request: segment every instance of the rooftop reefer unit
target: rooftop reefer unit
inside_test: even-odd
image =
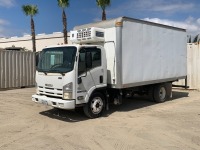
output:
[[[71,31],[70,34],[70,39],[72,43],[78,43],[76,44],[85,43],[101,42],[104,42],[105,38],[104,40],[104,29],[100,28],[92,27],[90,28],[82,29],[74,31]]]

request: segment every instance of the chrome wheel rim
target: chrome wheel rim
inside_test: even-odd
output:
[[[101,98],[100,97],[96,97],[92,99],[91,104],[91,109],[93,113],[94,114],[98,114],[102,111],[103,107],[103,102]]]
[[[160,100],[164,100],[166,96],[166,89],[163,87],[162,86],[159,92],[159,96]]]

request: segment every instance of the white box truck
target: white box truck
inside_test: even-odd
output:
[[[172,82],[177,80],[186,78],[186,74],[187,70],[186,66],[186,42],[187,38],[185,29],[178,28],[130,18],[126,17],[121,17],[109,20],[75,27],[70,36],[72,45],[59,45],[46,47],[41,53],[36,73],[37,93],[31,97],[34,102],[40,103],[62,109],[74,109],[77,107],[83,107],[85,113],[88,117],[93,118],[99,117],[109,105],[109,103],[121,104],[123,96],[135,94],[149,94],[154,101],[159,102],[163,102],[171,96],[172,86]]]

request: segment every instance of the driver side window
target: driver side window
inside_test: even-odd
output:
[[[92,55],[92,68],[87,68],[90,69],[91,69],[101,66],[101,49],[97,48],[87,48],[87,51],[90,51]],[[85,50],[80,50],[79,58],[78,69],[78,76],[79,76],[85,72],[86,71],[85,56],[86,54]]]
[[[84,73],[86,69],[85,58],[85,51],[80,51],[78,65],[78,76],[79,76]]]

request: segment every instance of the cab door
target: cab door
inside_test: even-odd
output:
[[[94,90],[95,89],[100,85],[103,83],[103,76],[104,74],[102,66],[102,56],[101,49],[96,47],[88,47],[86,48],[82,48],[79,52],[78,64],[78,68],[77,87],[77,97],[76,104],[86,103],[88,101],[89,97]],[[88,53],[91,55],[91,66],[87,66],[86,68],[86,61]]]

